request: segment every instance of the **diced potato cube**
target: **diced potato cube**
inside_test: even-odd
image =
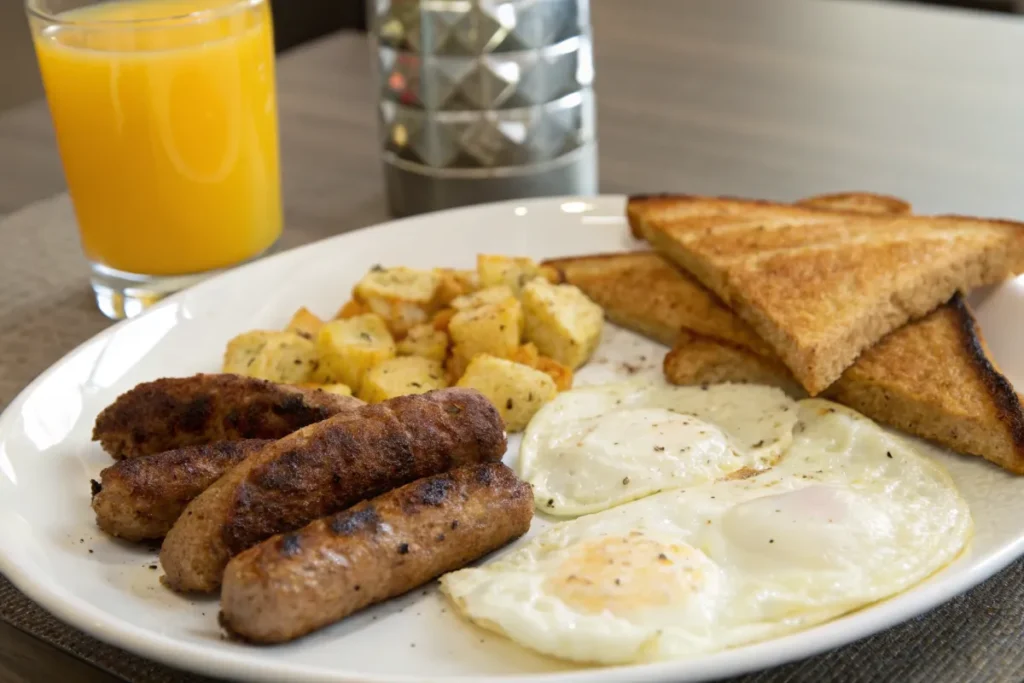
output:
[[[435,297],[436,303],[441,306],[446,306],[451,300],[468,293],[463,288],[461,283],[455,278],[453,269],[440,268],[434,270],[439,276],[439,282]]]
[[[465,293],[471,293],[478,290],[482,287],[477,269],[469,269],[467,270],[457,270],[453,271],[453,276],[460,284]]]
[[[346,301],[334,316],[335,319],[346,319],[367,313],[368,311],[365,306],[354,300],[351,299]]]
[[[323,320],[304,307],[296,311],[288,325],[286,331],[294,332],[308,339],[312,340],[316,335],[323,324]]]
[[[351,396],[352,392],[350,387],[344,384],[339,383],[329,384],[303,383],[301,386],[305,388],[324,391],[324,392],[343,396]]]
[[[442,276],[436,271],[397,267],[372,269],[353,289],[354,298],[370,311],[382,317],[393,334],[398,337],[404,336],[411,327],[428,321],[431,315],[439,306],[437,299]]]
[[[511,432],[523,430],[536,412],[556,395],[557,391],[554,381],[546,374],[524,365],[485,354],[474,356],[456,386],[477,389],[495,405],[505,422],[507,430]]]
[[[499,285],[479,290],[476,292],[458,297],[452,300],[449,305],[456,310],[464,310],[494,303],[501,303],[509,299],[515,299],[513,291],[507,285]]]
[[[299,383],[307,381],[317,366],[317,355],[315,345],[308,339],[294,332],[256,331],[240,335],[229,341],[224,360],[224,372],[239,374],[282,383]]]
[[[550,376],[554,382],[559,392],[568,390],[572,388],[574,374],[572,369],[552,359],[545,356],[540,356],[530,366]]]
[[[466,365],[476,354],[485,353],[502,358],[507,358],[518,349],[522,334],[523,324],[522,307],[518,300],[511,297],[500,303],[493,303],[459,311],[451,318],[448,329],[448,333],[453,343],[452,355],[458,357]]]
[[[448,336],[445,331],[437,330],[430,323],[412,327],[405,338],[398,343],[397,350],[399,355],[410,356],[417,356],[443,362],[447,354],[448,344]]]
[[[547,374],[554,380],[559,391],[564,391],[571,388],[574,374],[571,369],[546,356],[541,356],[534,344],[529,342],[520,346],[514,353],[509,356],[509,360],[531,367]]]
[[[224,358],[223,371],[283,383],[298,383],[306,381],[317,366],[317,356],[314,343],[294,332],[280,331],[252,331],[237,336],[228,343]]]
[[[446,375],[449,384],[455,384],[463,374],[471,359],[462,355],[454,354],[449,355],[444,364]]]
[[[291,333],[286,337],[279,337],[269,340],[260,352],[251,368],[250,375],[256,377],[282,383],[299,383],[308,381],[318,366],[318,356],[314,342],[297,334]]]
[[[230,340],[226,347],[221,370],[225,373],[244,375],[249,375],[250,369],[259,353],[264,347],[269,339],[283,333],[276,331],[269,331],[255,330],[240,334]]]
[[[506,285],[518,296],[524,286],[530,281],[540,275],[540,266],[530,258],[496,255],[480,254],[477,258],[477,270],[479,274],[481,284],[484,288],[500,285]]]
[[[381,362],[395,356],[396,352],[395,343],[383,319],[372,313],[326,323],[317,335],[316,346],[319,356],[319,365],[311,380],[325,384],[341,383],[347,385],[358,395],[364,376],[371,368]]]
[[[537,349],[535,345],[531,343],[527,343],[522,345],[508,357],[508,359],[534,368],[540,357]]]
[[[431,323],[435,329],[447,333],[448,328],[451,319],[454,315],[456,311],[451,308],[444,308],[437,312],[433,317]]]
[[[578,368],[592,355],[600,340],[604,318],[602,309],[575,286],[567,284],[554,285],[543,279],[534,279],[524,287],[522,299],[526,339],[535,344],[541,353],[572,369]]]
[[[364,377],[358,398],[370,403],[376,403],[403,395],[424,393],[431,390],[442,389],[448,386],[441,363],[437,361],[417,356],[407,356],[386,360],[371,368]]]
[[[448,268],[435,269],[440,276],[440,280],[435,301],[438,305],[447,306],[451,300],[471,293],[479,289],[479,277],[475,270],[456,270]]]

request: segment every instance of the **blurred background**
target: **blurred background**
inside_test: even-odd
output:
[[[275,18],[276,45],[279,51],[290,49],[306,41],[342,28],[365,30],[364,0],[271,0]],[[0,81],[0,112],[43,95],[21,0],[0,0],[0,64],[4,65]],[[1024,0],[861,0],[868,1],[911,2],[962,8],[969,10],[1024,13]],[[692,2],[710,2],[715,0],[686,0]]]

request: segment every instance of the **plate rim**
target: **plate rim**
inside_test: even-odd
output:
[[[442,677],[446,681],[484,680],[499,683],[569,683],[573,681],[656,683],[678,680],[681,675],[688,681],[707,680],[753,672],[804,659],[887,630],[934,609],[999,573],[1024,554],[1023,534],[955,578],[940,578],[945,568],[903,593],[814,627],[755,644],[694,659],[577,670],[553,673],[505,674],[484,677],[464,675]],[[64,586],[33,580],[23,563],[13,558],[9,552],[0,548],[0,573],[28,598],[67,625],[112,646],[180,670],[234,679],[277,681],[283,677],[320,683],[410,683],[434,679],[429,677],[337,671],[289,662],[274,664],[247,657],[246,651],[222,651],[209,644],[183,641],[168,635],[132,625],[69,592]],[[494,212],[513,206],[553,208],[568,201],[582,201],[594,205],[582,213],[596,212],[626,200],[627,194],[605,194],[593,196],[562,196],[511,200],[481,204],[379,222],[283,250],[219,274],[192,287],[165,298],[139,316],[117,322],[75,346],[38,375],[12,399],[0,415],[0,440],[13,428],[28,398],[50,377],[92,345],[102,341],[160,310],[174,306],[207,287],[212,288],[268,263],[296,258],[296,254],[392,225],[420,222],[431,223],[453,215]]]

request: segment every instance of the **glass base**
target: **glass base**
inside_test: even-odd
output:
[[[164,297],[192,286],[208,278],[257,259],[273,251],[272,247],[246,261],[231,267],[199,273],[170,276],[149,276],[125,272],[95,263],[91,263],[91,283],[99,310],[107,317],[114,320],[120,320],[137,316]]]

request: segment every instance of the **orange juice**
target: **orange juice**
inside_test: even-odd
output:
[[[86,254],[91,261],[119,270],[144,275],[175,275],[201,272],[238,263],[269,248],[281,233],[281,212],[272,26],[268,6],[263,0],[132,0],[103,3],[57,15],[57,22],[35,32],[36,47],[67,180]]]

